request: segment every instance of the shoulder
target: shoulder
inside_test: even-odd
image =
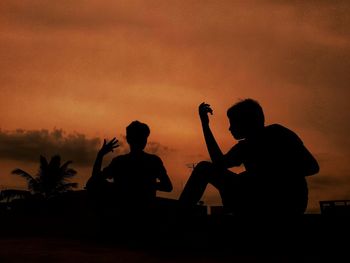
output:
[[[111,161],[110,165],[113,165],[124,162],[129,159],[128,154],[123,154],[125,155],[120,155],[113,158]]]
[[[280,124],[273,124],[265,126],[265,130],[268,131],[286,132],[291,131],[291,130],[284,126]]]
[[[265,127],[265,132],[270,133],[277,133],[281,134],[292,135],[296,136],[296,133],[290,129],[280,124],[272,124]]]
[[[160,157],[154,154],[146,153],[145,151],[144,155],[146,159],[150,161],[157,162],[161,163],[162,161]]]
[[[268,136],[272,136],[276,138],[293,141],[300,141],[301,143],[301,140],[297,134],[295,132],[288,128],[280,124],[272,124],[265,127],[265,132]]]

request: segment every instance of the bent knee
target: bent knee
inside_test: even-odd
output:
[[[211,162],[207,161],[202,161],[200,162],[196,165],[194,169],[198,171],[198,170],[201,171],[209,171],[213,169],[213,164]]]

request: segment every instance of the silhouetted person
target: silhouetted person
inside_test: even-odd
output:
[[[162,161],[158,156],[144,152],[144,151],[150,131],[149,127],[145,124],[138,121],[133,121],[126,129],[126,139],[130,148],[130,152],[116,157],[112,160],[110,164],[101,171],[102,160],[104,156],[118,147],[118,140],[115,138],[108,142],[104,141],[102,148],[99,151],[93,168],[92,175],[86,184],[86,188],[92,197],[97,201],[97,205],[106,206],[110,209],[115,209],[116,213],[137,215],[142,217],[142,213],[148,213],[147,209],[153,205],[156,197],[156,191],[163,191],[168,192],[172,191],[172,185]]]
[[[219,190],[225,212],[241,215],[252,214],[287,214],[292,215],[303,214],[307,208],[308,198],[308,189],[305,177],[318,173],[319,169],[318,163],[304,145],[300,138],[292,131],[278,124],[265,126],[264,113],[259,103],[251,99],[245,99],[235,104],[227,110],[227,116],[230,124],[229,129],[234,138],[239,141],[226,154],[222,153],[210,129],[208,113],[213,114],[209,104],[203,103],[199,105],[199,113],[206,144],[212,162],[201,161],[194,169],[179,199],[181,203],[190,206],[195,205],[200,199],[209,183]],[[239,174],[233,173],[227,169],[244,164],[245,171]]]

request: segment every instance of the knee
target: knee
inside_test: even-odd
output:
[[[195,171],[208,172],[212,170],[213,168],[213,164],[210,162],[206,161],[202,161],[200,162],[196,165],[194,169]]]
[[[192,173],[195,176],[199,176],[203,178],[207,178],[209,181],[210,176],[214,173],[214,167],[212,163],[207,161],[200,161],[195,167]]]

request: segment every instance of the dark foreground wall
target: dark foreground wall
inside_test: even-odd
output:
[[[347,257],[348,252],[350,232],[350,216],[312,214],[291,218],[277,216],[269,217],[253,216],[241,217],[226,215],[206,215],[204,207],[198,207],[194,213],[182,213],[178,210],[175,202],[167,200],[162,200],[157,210],[121,215],[110,210],[98,211],[84,202],[80,202],[75,199],[68,198],[55,203],[45,204],[23,204],[15,209],[9,210],[3,209],[0,214],[0,238],[25,238],[39,237],[60,238],[74,240],[87,240],[115,245],[137,247],[149,250],[158,250],[163,252],[176,253],[182,252],[187,253],[215,255],[250,254],[307,254],[324,257],[343,254]]]

